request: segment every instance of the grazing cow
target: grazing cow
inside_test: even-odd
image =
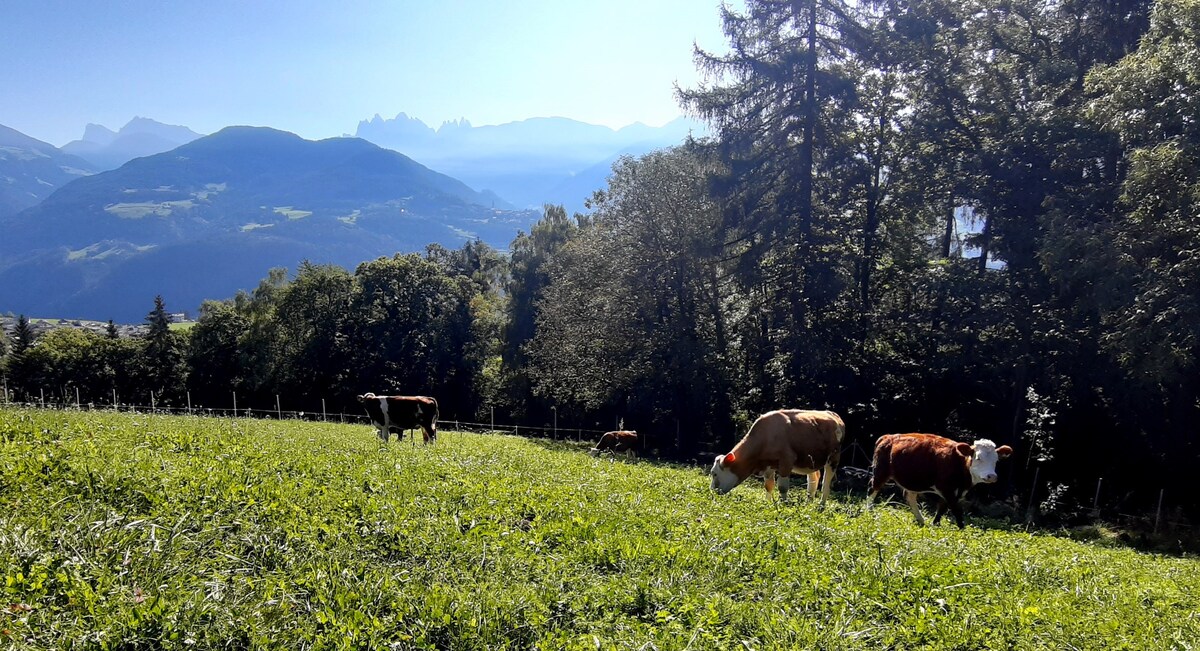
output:
[[[616,453],[624,453],[628,456],[636,457],[636,447],[638,443],[638,435],[636,431],[619,430],[608,432],[602,435],[595,447],[589,449],[589,454],[596,456],[603,452]]]
[[[845,434],[845,422],[833,411],[790,410],[776,410],[760,416],[740,442],[728,454],[716,456],[710,472],[712,488],[722,495],[729,492],[752,474],[765,472],[767,493],[773,490],[777,473],[781,501],[786,499],[792,471],[808,474],[808,497],[813,498],[823,467],[822,505],[827,500],[834,472],[840,460],[841,442]]]
[[[374,426],[378,429],[379,436],[387,444],[390,432],[396,432],[402,439],[405,431],[419,427],[423,430],[424,443],[436,442],[438,411],[437,401],[433,398],[422,396],[376,396],[373,392],[358,396],[358,401],[363,404]]]
[[[883,435],[876,443],[872,468],[872,480],[867,504],[868,508],[890,479],[903,489],[907,503],[915,516],[918,525],[924,525],[924,520],[917,503],[917,493],[934,493],[941,499],[933,523],[938,524],[948,507],[953,514],[959,527],[965,527],[961,499],[972,485],[997,481],[996,462],[1011,455],[1012,449],[1006,445],[998,447],[991,440],[979,439],[973,445],[930,434],[909,433]]]

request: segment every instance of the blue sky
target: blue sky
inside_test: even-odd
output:
[[[95,122],[116,130],[136,114],[206,133],[234,124],[273,126],[313,139],[353,133],[359,120],[405,112],[435,127],[447,120],[466,118],[476,125],[496,124],[538,116],[561,116],[617,128],[636,121],[658,126],[681,114],[671,85],[695,86],[699,79],[692,58],[692,42],[710,51],[724,51],[717,0],[447,0],[375,2],[360,0],[311,1],[219,0],[0,0],[0,123],[58,146],[81,136],[86,123]]]

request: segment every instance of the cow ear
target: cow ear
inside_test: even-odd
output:
[[[956,448],[959,453],[965,457],[970,458],[974,456],[974,450],[972,445],[965,443],[961,442],[956,444]]]
[[[1012,454],[1013,450],[1010,446],[1006,445],[1002,445],[996,449],[998,457],[1002,459],[1006,458]]]
[[[723,466],[727,466],[732,463],[736,462],[736,457],[734,453],[730,452],[724,456],[722,463]]]

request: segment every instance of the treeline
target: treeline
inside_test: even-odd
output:
[[[367,262],[354,271],[303,264],[292,278],[276,270],[253,292],[203,306],[198,325],[185,335],[157,326],[139,343],[61,331],[33,342],[12,341],[5,367],[10,387],[29,392],[38,382],[105,394],[115,384],[123,395],[153,389],[173,400],[189,389],[195,401],[224,403],[230,391],[263,400],[282,393],[293,410],[371,390],[433,394],[447,414],[482,418],[490,407],[519,420],[608,426],[616,418],[649,435],[660,455],[686,458],[727,449],[758,413],[781,406],[831,407],[845,416],[851,436],[866,445],[879,433],[916,430],[994,439],[1019,451],[1005,473],[1010,489],[1025,492],[1035,470],[1067,490],[1090,491],[1099,475],[1146,483],[1194,501],[1187,472],[1196,463],[1200,394],[1200,0],[897,0],[877,2],[747,0],[744,11],[722,9],[728,54],[694,53],[707,81],[678,91],[681,104],[713,126],[713,137],[615,164],[608,187],[593,197],[589,214],[571,216],[554,206],[503,255],[480,243]]]

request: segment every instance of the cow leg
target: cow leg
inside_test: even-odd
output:
[[[773,468],[768,468],[764,473],[764,487],[768,495],[772,494],[775,488],[776,482],[776,470]]]
[[[835,473],[835,470],[830,464],[824,465],[821,504],[824,505],[828,498],[833,478]]]
[[[922,514],[921,513],[917,499],[918,494],[916,492],[904,490],[906,500],[916,519],[918,526],[924,526],[925,522]]]
[[[386,426],[385,426],[378,429],[378,435],[383,442],[387,444],[389,440],[389,435],[388,430]]]
[[[933,525],[938,525],[940,521],[947,509],[948,505],[947,501],[943,497],[939,502],[933,521]]]
[[[784,462],[777,469],[778,485],[780,496],[780,501],[783,502],[787,500],[787,495],[790,488],[790,479],[792,471],[792,464]]]
[[[955,498],[949,505],[949,507],[956,520],[957,525],[961,529],[965,528],[963,509],[961,501]]]
[[[815,470],[807,474],[807,487],[808,499],[811,500],[815,498],[820,479],[820,470]]]

